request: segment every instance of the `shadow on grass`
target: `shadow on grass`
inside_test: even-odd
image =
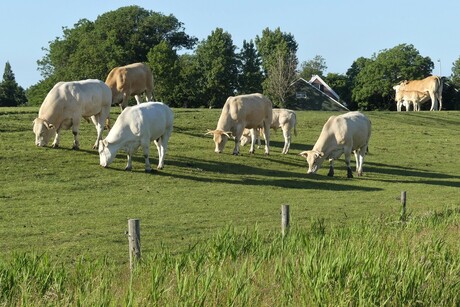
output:
[[[178,159],[171,159],[167,164],[173,166],[184,169],[184,172],[178,173],[172,173],[160,171],[154,173],[161,176],[165,176],[208,183],[216,183],[235,184],[259,186],[270,186],[283,188],[300,189],[313,189],[337,191],[355,190],[364,191],[378,191],[382,189],[371,187],[359,186],[343,183],[348,179],[342,178],[331,178],[326,176],[314,175],[309,175],[302,173],[272,169],[268,169],[235,163],[218,161],[208,161],[191,158]],[[298,168],[305,171],[305,168]]]
[[[418,183],[423,184],[445,186],[456,187],[460,187],[460,176],[458,176],[442,173],[428,171],[414,168],[391,165],[380,163],[374,163],[370,162],[364,164],[365,172],[369,172],[390,175],[398,178],[392,179],[374,179],[377,181],[387,182],[404,183]]]

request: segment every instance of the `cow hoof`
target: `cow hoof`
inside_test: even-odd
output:
[[[53,148],[57,148],[60,146],[57,144],[52,144],[51,147]]]
[[[126,166],[125,171],[130,171],[133,169],[131,167],[127,167]]]
[[[333,177],[334,175],[334,173],[328,173],[327,176],[329,177]]]
[[[79,150],[79,147],[78,146],[74,146],[73,145],[72,150]]]
[[[238,156],[239,154],[239,152],[234,152],[233,155]]]
[[[153,173],[154,172],[153,169],[145,169],[145,173]]]

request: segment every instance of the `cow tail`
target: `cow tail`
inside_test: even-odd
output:
[[[294,125],[293,130],[294,128],[294,135],[297,136],[297,132],[296,128],[297,122],[296,113],[294,113],[293,112],[295,121]]]

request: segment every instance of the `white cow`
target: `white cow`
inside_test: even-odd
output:
[[[287,154],[289,150],[291,142],[291,129],[294,129],[294,135],[297,135],[296,126],[296,115],[294,111],[287,109],[282,109],[274,108],[272,114],[272,118],[271,127],[276,133],[277,128],[281,128],[283,132],[284,142],[284,146],[281,154]],[[245,129],[242,136],[241,140],[241,144],[243,147],[246,143],[251,142],[251,135],[254,134],[256,135],[259,148],[261,144],[260,137],[260,128],[252,133],[249,129]]]
[[[306,158],[309,166],[307,173],[315,173],[321,166],[325,158],[330,160],[330,168],[328,176],[334,176],[334,160],[339,158],[344,153],[347,167],[347,177],[352,179],[353,175],[350,165],[351,154],[353,151],[356,159],[356,167],[357,175],[361,176],[363,172],[363,166],[364,158],[366,154],[371,133],[371,122],[367,117],[359,112],[350,112],[337,116],[331,116],[325,124],[319,137],[312,150],[304,151],[299,154]]]
[[[79,143],[78,136],[81,118],[86,118],[91,117],[97,131],[97,138],[93,148],[96,149],[99,141],[102,139],[102,133],[104,129],[104,123],[109,116],[111,106],[112,96],[110,89],[105,83],[99,80],[87,80],[67,82],[59,82],[53,87],[47,95],[39,110],[38,116],[34,121],[33,131],[36,137],[35,142],[37,146],[46,146],[51,138],[56,135],[51,147],[59,147],[61,129],[72,129],[74,137],[73,149],[79,149]]]
[[[213,138],[215,143],[215,152],[221,154],[229,137],[235,137],[235,146],[233,152],[234,155],[238,155],[241,138],[244,128],[264,128],[264,137],[266,141],[265,150],[265,154],[269,155],[270,129],[270,125],[272,117],[272,104],[270,100],[261,94],[256,93],[229,97],[224,105],[215,130],[208,130],[207,134],[213,134]],[[255,137],[253,137],[251,143],[250,153],[254,153],[254,149]]]
[[[399,90],[403,90],[411,92],[415,91],[423,93],[427,93],[432,102],[431,107],[429,111],[438,110],[438,101],[439,103],[439,110],[443,109],[442,108],[442,98],[443,84],[441,78],[438,76],[430,76],[421,80],[403,81],[399,84],[399,87],[392,87],[395,89],[397,96]]]
[[[128,161],[125,170],[132,170],[132,157],[139,147],[142,146],[145,160],[145,172],[152,172],[149,157],[149,150],[151,141],[154,141],[158,151],[159,157],[158,169],[164,168],[164,161],[167,150],[168,141],[173,129],[173,120],[174,116],[172,110],[166,105],[160,102],[149,102],[125,108],[119,116],[106,138],[99,143],[100,166],[107,167],[115,158],[118,150],[122,149],[127,152],[127,157]]]
[[[112,105],[119,104],[122,109],[126,107],[131,96],[135,96],[137,104],[141,103],[140,95],[145,92],[147,101],[151,101],[153,97],[153,77],[150,68],[145,63],[135,63],[124,66],[113,68],[108,75],[105,82],[110,88],[112,91]]]

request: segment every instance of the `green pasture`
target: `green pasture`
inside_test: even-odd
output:
[[[236,231],[256,227],[261,234],[280,230],[280,205],[290,204],[292,228],[309,229],[315,221],[322,220],[325,225],[337,227],[355,224],[363,219],[374,220],[383,217],[398,221],[400,210],[399,193],[406,190],[408,211],[412,215],[460,206],[460,164],[457,153],[460,147],[460,112],[365,112],[372,121],[373,128],[368,155],[364,163],[364,176],[347,179],[343,160],[336,162],[335,178],[326,177],[328,168],[325,164],[316,175],[306,175],[306,161],[297,153],[312,148],[325,122],[332,112],[297,111],[297,136],[294,136],[289,155],[281,155],[283,140],[281,131],[272,132],[271,156],[263,156],[263,149],[256,150],[255,155],[249,155],[247,145],[240,156],[231,155],[233,144],[228,143],[223,154],[215,154],[212,138],[204,135],[207,129],[215,128],[221,110],[197,109],[174,109],[175,123],[166,158],[164,169],[150,174],[144,173],[144,159],[140,150],[136,155],[131,173],[124,171],[126,157],[122,151],[108,169],[100,167],[97,151],[91,149],[96,137],[94,125],[82,122],[79,151],[72,151],[72,131],[64,131],[60,149],[35,147],[31,121],[37,116],[38,108],[0,108],[0,237],[0,258],[11,258],[14,253],[45,253],[71,264],[77,257],[86,256],[94,259],[107,256],[117,264],[126,264],[128,260],[126,231],[128,218],[139,218],[141,222],[141,243],[143,256],[165,247],[175,252],[180,252],[215,235],[228,226],[234,227]],[[152,143],[151,154],[152,166],[157,164],[157,151]],[[113,122],[120,111],[113,107],[111,115]]]

